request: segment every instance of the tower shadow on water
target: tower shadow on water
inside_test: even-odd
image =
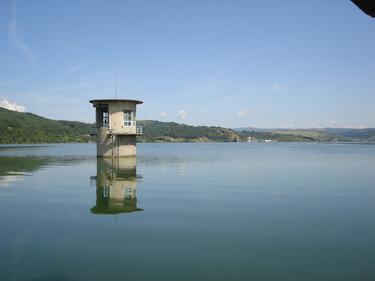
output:
[[[96,187],[96,205],[91,208],[91,212],[95,214],[112,214],[127,213],[139,211],[143,211],[143,209],[137,207],[137,198],[136,194],[137,184],[137,179],[142,177],[136,174],[136,157],[124,157],[120,158],[116,158],[97,158],[97,175],[90,178],[92,183],[95,183]]]

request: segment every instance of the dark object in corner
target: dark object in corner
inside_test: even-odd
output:
[[[351,0],[354,4],[360,8],[363,12],[372,17],[375,17],[375,0]]]

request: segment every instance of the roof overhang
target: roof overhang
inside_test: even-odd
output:
[[[375,17],[375,0],[351,0],[356,6],[360,8],[363,12],[372,17]]]
[[[95,99],[93,100],[88,101],[93,104],[94,107],[98,104],[114,103],[117,102],[127,102],[137,104],[141,104],[144,102],[139,100],[125,99]]]

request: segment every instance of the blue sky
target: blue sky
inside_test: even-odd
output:
[[[366,15],[349,1],[242,1],[238,0],[218,1],[141,1],[78,1],[13,1],[1,0],[0,5],[0,102],[50,118],[94,122],[94,111],[87,101],[94,98],[114,98],[116,73],[119,98],[141,99],[145,103],[139,107],[138,118],[180,122],[195,125],[215,125],[229,127],[355,127],[375,127],[375,20]]]

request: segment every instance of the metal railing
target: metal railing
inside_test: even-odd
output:
[[[136,134],[143,134],[143,127],[141,126],[136,126]],[[92,130],[91,129],[90,135],[97,135],[97,128],[96,128]],[[107,132],[107,133],[111,134],[112,132],[112,130],[111,130],[107,128],[108,129]],[[130,131],[129,134],[132,134]],[[133,133],[134,135],[134,130]]]
[[[141,126],[136,126],[136,134],[143,134],[143,127]]]

